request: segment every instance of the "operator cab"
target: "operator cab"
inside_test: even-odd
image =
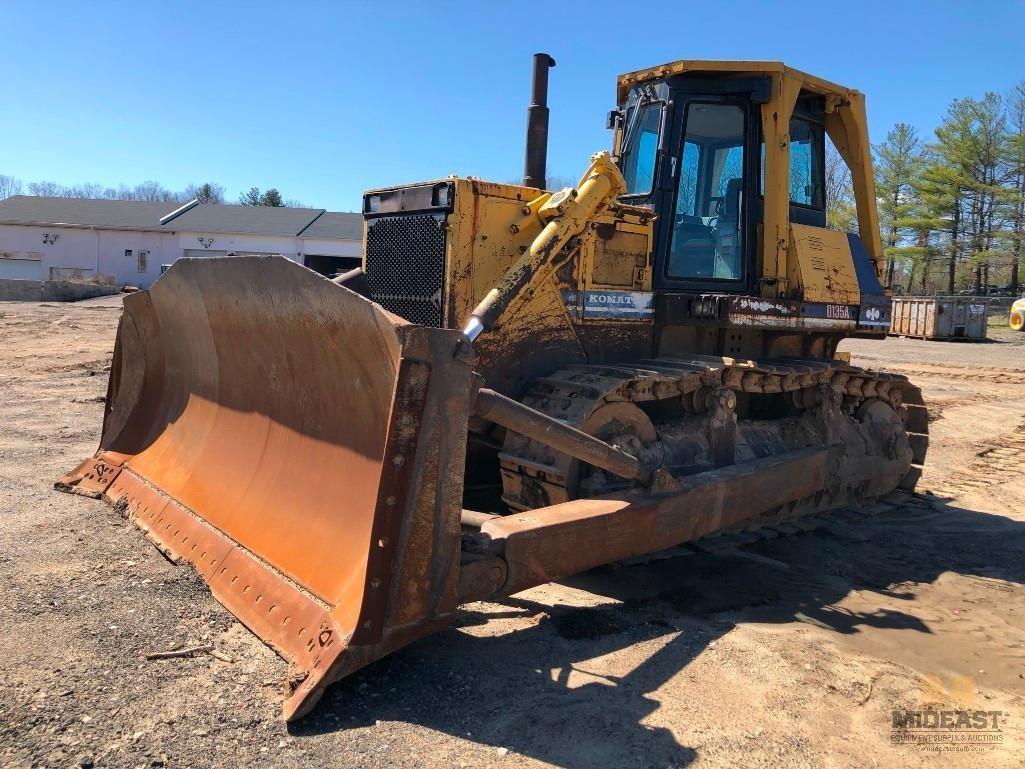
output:
[[[742,293],[755,293],[758,228],[763,219],[765,154],[760,106],[769,100],[770,77],[705,78],[683,75],[637,85],[629,90],[624,107],[612,113],[611,125],[620,129],[619,164],[629,188],[622,202],[648,207],[657,212],[653,282],[656,289]],[[805,93],[798,99],[790,123],[790,222],[822,227],[826,226],[824,170],[825,137],[823,96]]]

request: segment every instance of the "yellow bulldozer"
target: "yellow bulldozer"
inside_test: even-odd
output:
[[[890,321],[863,94],[774,62],[678,61],[620,76],[608,126],[614,133],[612,152],[597,152],[576,188],[545,190],[548,55],[536,55],[523,185],[454,178],[371,190],[364,195],[365,241],[362,268],[330,280],[284,257],[181,258],[148,290],[126,296],[113,359],[99,450],[57,484],[112,503],[170,557],[193,564],[220,602],[291,663],[283,714],[291,720],[309,712],[328,684],[452,622],[462,602],[499,598],[588,569],[726,532],[748,530],[914,488],[927,448],[927,417],[919,389],[900,376],[854,368],[836,347],[845,337],[883,337]],[[827,136],[851,171],[860,236],[826,229],[825,161]]]

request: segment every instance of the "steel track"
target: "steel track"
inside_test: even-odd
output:
[[[790,404],[800,409],[814,409],[820,401],[823,384],[842,395],[846,406],[852,408],[868,398],[880,398],[901,413],[913,453],[912,468],[898,488],[911,492],[919,478],[928,447],[928,415],[919,389],[900,374],[875,372],[852,366],[841,360],[790,358],[755,361],[715,356],[685,355],[647,359],[624,364],[573,365],[535,381],[522,402],[579,429],[601,405],[619,402],[635,403],[679,399],[687,412],[702,413],[707,393],[722,388],[753,396],[784,393]],[[516,511],[539,507],[538,501],[551,505],[569,500],[567,462],[553,461],[549,448],[510,433],[500,454],[505,504]],[[762,524],[789,520],[813,512],[813,507],[797,502],[757,518]]]

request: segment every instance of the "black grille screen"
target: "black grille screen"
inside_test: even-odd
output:
[[[413,215],[387,216],[370,221],[367,230],[366,257],[366,272],[373,300],[392,312],[411,322],[432,327],[441,327],[443,322],[442,305],[445,259],[445,214],[418,214]]]

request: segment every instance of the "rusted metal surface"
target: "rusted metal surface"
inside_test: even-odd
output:
[[[287,718],[304,714],[330,681],[450,621],[459,598],[461,482],[471,375],[458,332],[412,326],[357,295],[283,258],[240,258],[180,260],[149,291],[127,297],[118,339],[100,451],[59,482],[63,487],[118,502],[162,549],[195,565],[220,601],[298,668],[297,685],[284,707]]]
[[[121,461],[110,462],[99,454],[95,457],[86,459],[72,471],[61,478],[56,485],[61,490],[95,498],[99,498],[107,489],[117,476],[120,471]]]
[[[486,388],[482,388],[477,394],[476,413],[493,422],[578,459],[607,470],[620,477],[630,479],[644,479],[649,474],[636,458],[600,440],[563,423],[549,416]]]
[[[675,493],[657,497],[632,494],[605,499],[577,500],[490,521],[481,526],[481,533],[502,544],[502,553],[508,569],[508,579],[499,592],[507,595],[613,561],[670,547],[729,527],[779,505],[811,495],[824,487],[827,449],[809,448],[783,455],[704,472],[681,479]]]
[[[507,566],[505,560],[498,556],[484,554],[466,553],[463,557],[460,570],[460,602],[466,602],[481,600],[498,592],[505,583],[507,578]]]
[[[461,526],[474,529],[478,529],[486,522],[501,517],[500,515],[496,514],[482,512],[464,509],[461,512]]]

